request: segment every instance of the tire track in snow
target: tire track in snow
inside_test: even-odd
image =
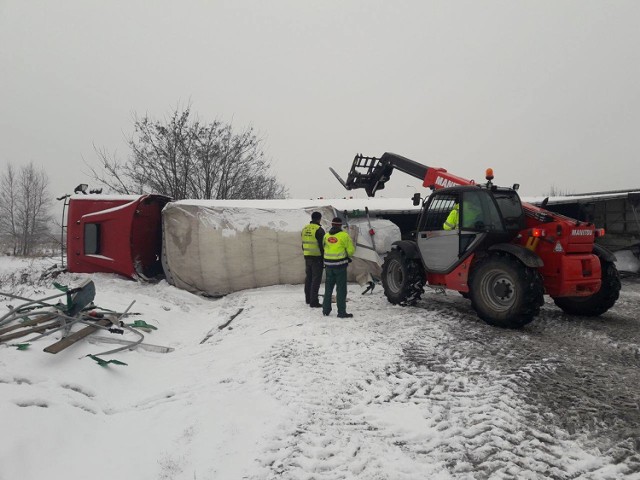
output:
[[[474,478],[487,478],[491,476],[510,478],[567,478],[567,464],[571,461],[562,454],[568,450],[557,438],[555,429],[548,429],[530,425],[523,413],[527,406],[522,404],[518,377],[522,376],[528,369],[536,368],[534,363],[524,366],[522,370],[502,371],[493,364],[457,349],[464,346],[452,340],[451,345],[434,352],[418,342],[407,345],[405,353],[407,359],[415,363],[415,376],[419,380],[417,390],[406,400],[420,404],[422,412],[429,416],[435,432],[430,438],[418,443],[406,443],[405,448],[410,449],[417,456],[424,456],[430,461],[444,462],[450,472],[457,475],[470,475]]]
[[[558,353],[558,367],[547,375],[532,378],[527,400],[538,405],[543,410],[560,413],[556,417],[557,423],[585,445],[609,458],[611,464],[622,466],[621,473],[640,476],[640,350],[640,323],[628,304],[624,301],[600,318],[569,317],[557,312],[545,312],[544,320],[533,332],[543,334],[547,343],[546,348]],[[639,309],[635,303],[635,313]]]
[[[640,382],[638,357],[636,353],[639,323],[631,318],[623,301],[620,309],[615,308],[602,317],[595,319],[566,316],[551,303],[545,306],[539,318],[523,330],[509,331],[481,328],[465,319],[464,307],[458,308],[446,323],[452,336],[451,349],[459,353],[491,364],[502,373],[496,381],[513,394],[519,408],[514,419],[534,435],[541,432],[569,451],[582,449],[583,453],[575,457],[549,463],[553,478],[621,478],[640,474],[640,443],[636,434],[640,429],[640,410],[638,406]],[[419,358],[409,348],[409,356],[428,366],[429,362]]]
[[[365,405],[373,398],[372,388],[379,377],[383,377],[389,358],[396,358],[400,351],[390,352],[388,341],[374,334],[365,342],[332,332],[336,338],[323,341],[304,341],[292,340],[276,343],[265,361],[265,381],[268,389],[274,397],[287,404],[296,413],[288,424],[283,425],[279,435],[273,439],[264,455],[259,461],[265,469],[267,478],[291,478],[344,479],[348,478],[409,479],[419,473],[427,477],[437,471],[430,465],[408,467],[402,449],[367,421]]]
[[[416,309],[390,306],[382,296],[368,298],[367,310],[376,314],[331,326],[333,342],[320,338],[280,341],[265,358],[265,383],[269,392],[296,412],[273,439],[260,461],[268,478],[344,479],[351,478],[428,478],[437,475],[447,478],[509,478],[600,479],[635,478],[640,470],[638,458],[638,408],[637,305],[630,296],[600,319],[568,318],[549,301],[535,322],[518,331],[495,329],[478,320],[468,301],[454,295],[426,295]]]

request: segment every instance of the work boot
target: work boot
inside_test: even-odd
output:
[[[353,316],[353,314],[349,313],[342,313],[337,315],[338,318],[352,318]]]
[[[310,306],[312,308],[320,308],[323,306],[319,303],[311,303]]]

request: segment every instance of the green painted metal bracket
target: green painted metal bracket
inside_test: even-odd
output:
[[[113,359],[107,361],[98,357],[94,355],[88,355],[88,357],[92,359],[98,363],[98,365],[103,366],[107,366],[110,364],[127,366],[128,364],[125,363],[117,360]]]
[[[143,320],[135,320],[134,322],[127,324],[127,326],[140,329],[146,331],[157,330],[157,327],[150,325]]]

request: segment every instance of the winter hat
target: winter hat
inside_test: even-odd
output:
[[[331,224],[337,226],[341,226],[342,224],[342,219],[338,217],[334,217],[331,223]]]
[[[322,217],[321,213],[317,211],[314,211],[311,216],[311,219],[314,221],[319,221]]]

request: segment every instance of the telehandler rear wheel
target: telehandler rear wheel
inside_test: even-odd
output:
[[[535,316],[539,313],[540,307],[544,302],[543,296],[544,292],[542,279],[538,271],[534,268],[528,267],[512,256],[501,253],[497,253],[478,260],[472,268],[469,281],[469,295],[472,302],[472,306],[480,318],[491,325],[507,328],[519,328],[532,321]]]
[[[553,299],[556,305],[569,315],[594,316],[598,316],[604,313],[612,307],[619,297],[619,293],[621,286],[619,274],[615,265],[613,262],[606,261],[600,258],[602,275],[601,280],[601,287],[599,291],[592,295],[584,297],[559,297]]]
[[[387,254],[383,265],[381,278],[385,295],[391,304],[414,305],[424,291],[425,277],[422,265],[419,260],[407,258],[404,252],[395,248]]]

